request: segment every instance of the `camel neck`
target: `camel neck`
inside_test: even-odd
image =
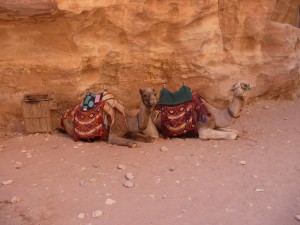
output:
[[[240,112],[242,109],[244,101],[242,97],[239,97],[234,95],[232,100],[228,108],[228,112],[230,116],[230,117],[234,118],[238,118],[240,116]]]
[[[143,130],[147,128],[151,113],[152,109],[152,107],[146,107],[143,102],[142,100],[141,102],[139,112],[137,116],[138,124],[138,128],[141,130]]]

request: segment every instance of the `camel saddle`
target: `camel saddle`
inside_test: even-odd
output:
[[[173,93],[166,89],[165,87],[161,90],[158,103],[155,107],[155,110],[158,110],[161,114],[161,131],[162,135],[166,138],[175,137],[198,137],[197,128],[197,121],[200,120],[203,122],[206,122],[207,118],[210,114],[207,110],[201,98],[187,86],[183,85],[177,92]],[[196,111],[197,117],[193,116]]]
[[[114,123],[115,114],[115,109],[119,111],[125,118],[125,109],[123,105],[115,99],[113,95],[105,91],[105,92],[97,94],[89,93],[85,96],[82,102],[74,107],[75,108],[70,109],[63,115],[62,120],[67,118],[71,118],[74,126],[74,140],[77,141],[80,139],[89,140],[96,138],[98,138],[101,140],[107,140],[108,138],[109,132]]]

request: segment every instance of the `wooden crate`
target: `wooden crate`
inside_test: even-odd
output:
[[[56,102],[51,98],[49,94],[32,94],[28,95],[25,95],[23,99],[22,106],[23,117],[25,122],[25,128],[27,133],[42,133],[47,132],[52,133],[57,127],[57,111],[56,113],[57,106]]]

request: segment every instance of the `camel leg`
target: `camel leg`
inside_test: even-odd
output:
[[[144,130],[143,131],[144,134],[152,137],[153,138],[159,138],[159,133],[152,120],[153,119],[149,119],[148,125],[146,129]]]
[[[233,129],[227,128],[219,128],[216,130],[227,132],[233,132],[237,134],[238,135],[239,135],[239,131]]]
[[[206,129],[202,128],[203,129],[198,129],[199,138],[202,140],[207,140],[212,139],[216,140],[221,139],[233,140],[237,138],[237,134],[233,132],[227,132],[216,130],[210,128]]]
[[[63,125],[65,130],[68,134],[69,136],[74,137],[74,128],[72,118],[68,118],[63,120]]]
[[[115,144],[121,146],[127,146],[131,148],[133,148],[137,146],[137,145],[134,141],[130,140],[120,137],[116,136],[116,135],[111,133],[109,136],[108,141],[109,144]]]
[[[144,134],[138,133],[132,133],[128,134],[129,138],[133,139],[133,140],[145,142],[149,143],[153,142],[154,138],[150,136]]]

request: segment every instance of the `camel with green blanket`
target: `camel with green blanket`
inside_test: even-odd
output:
[[[178,92],[172,93],[168,91],[165,87],[162,89],[158,103],[160,107],[156,107],[152,114],[152,119],[144,133],[153,137],[158,137],[161,131],[165,137],[170,137],[168,134],[173,134],[172,138],[177,135],[175,131],[182,130],[181,134],[188,133],[189,130],[198,134],[200,139],[204,140],[215,139],[237,139],[239,132],[228,128],[240,115],[240,113],[245,103],[246,92],[251,89],[250,84],[242,82],[236,82],[230,90],[233,94],[232,99],[228,107],[221,109],[216,108],[200,97],[196,94],[191,92],[189,88],[184,85]],[[172,105],[178,105],[185,104],[190,101],[195,103],[182,108],[173,108]],[[181,124],[179,120],[181,117],[191,114],[193,115],[185,118]],[[174,115],[174,111],[178,111],[178,113]],[[171,123],[166,119],[172,119]],[[174,132],[172,133],[172,128]]]

